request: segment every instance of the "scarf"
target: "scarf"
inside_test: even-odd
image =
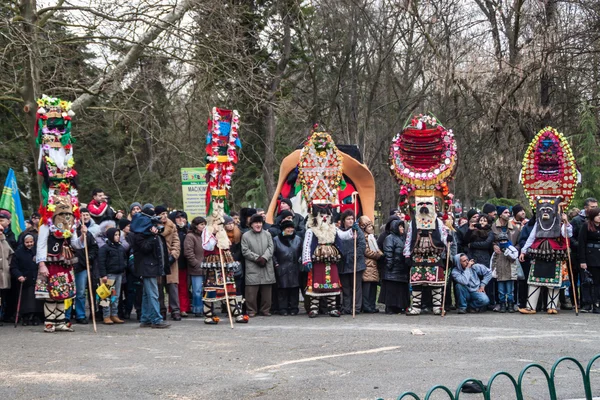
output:
[[[377,243],[377,239],[375,238],[374,234],[369,234],[367,237],[367,242],[370,250],[374,252],[378,252],[380,251],[379,247]]]

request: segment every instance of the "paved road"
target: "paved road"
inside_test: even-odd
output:
[[[356,319],[320,317],[311,321],[303,315],[294,317],[257,317],[246,325],[236,325],[232,331],[225,320],[217,326],[205,326],[199,318],[175,322],[170,330],[144,329],[133,323],[117,326],[99,326],[98,334],[94,334],[91,325],[75,327],[76,333],[43,334],[40,327],[3,326],[0,330],[1,349],[0,366],[0,399],[238,399],[242,398],[287,399],[357,399],[394,398],[404,391],[412,390],[421,396],[434,384],[444,384],[454,388],[467,376],[487,380],[494,371],[505,370],[515,375],[529,362],[539,362],[548,369],[559,356],[571,355],[586,364],[591,357],[600,352],[600,317],[596,315],[575,315],[569,312],[557,316],[505,314],[458,315],[450,313],[444,318],[429,316],[416,317],[376,315],[359,315]],[[560,399],[584,398],[584,391],[574,366],[566,364],[559,369],[557,382]],[[527,375],[528,399],[547,399],[546,386],[541,373],[533,372]],[[494,399],[513,399],[506,380],[494,384]],[[600,372],[594,372],[596,393],[600,393]],[[419,328],[425,335],[419,337],[410,333]],[[480,395],[464,395],[466,399],[481,399]]]

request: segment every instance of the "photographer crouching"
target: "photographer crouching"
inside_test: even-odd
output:
[[[132,221],[130,230],[133,235],[133,248],[135,275],[142,277],[143,283],[142,314],[140,320],[140,327],[149,327],[159,329],[167,328],[171,326],[163,320],[160,310],[158,287],[158,278],[170,274],[168,249],[164,237],[160,234],[163,228],[159,217],[155,216],[153,208],[147,207],[140,213],[135,214]]]

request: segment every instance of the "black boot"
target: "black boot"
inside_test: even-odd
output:
[[[514,313],[515,311],[515,306],[514,302],[509,302],[508,305],[508,312],[510,313]]]
[[[507,309],[506,307],[506,303],[502,303],[500,306],[499,311],[501,313],[506,313]]]

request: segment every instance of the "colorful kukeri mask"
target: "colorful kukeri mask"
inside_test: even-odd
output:
[[[558,238],[560,235],[561,222],[560,217],[560,213],[558,207],[561,201],[561,197],[554,197],[550,198],[541,198],[538,200],[536,205],[537,213],[536,217],[538,226],[536,234],[536,237],[541,238]]]
[[[72,228],[75,221],[73,213],[73,210],[71,198],[68,196],[55,196],[54,201],[55,209],[53,217],[53,222],[56,227],[62,231],[70,231]]]
[[[435,228],[436,215],[435,204],[435,196],[429,196],[427,197],[415,197],[415,217],[417,229],[431,230]]]

